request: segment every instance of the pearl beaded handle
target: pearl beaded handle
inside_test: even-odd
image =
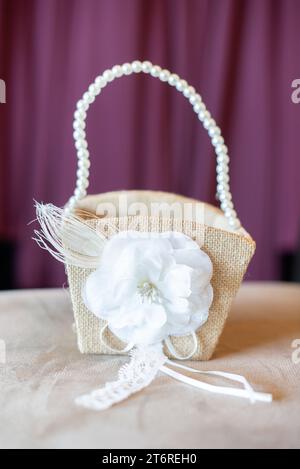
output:
[[[229,161],[228,150],[225,144],[219,128],[204,104],[200,95],[196,93],[195,89],[177,75],[147,61],[142,62],[138,61],[121,65],[116,65],[111,69],[104,71],[102,75],[98,76],[78,102],[73,124],[75,145],[77,152],[78,160],[77,181],[75,190],[67,205],[67,209],[72,209],[76,205],[77,201],[85,197],[89,183],[88,179],[90,166],[88,146],[86,139],[85,126],[86,112],[97,96],[108,83],[124,75],[128,75],[142,72],[158,78],[163,82],[165,82],[174,87],[179,91],[188,99],[199,119],[210,136],[213,147],[214,146],[217,159],[217,195],[222,209],[230,225],[233,229],[238,230],[241,226],[240,222],[234,209],[229,184]]]

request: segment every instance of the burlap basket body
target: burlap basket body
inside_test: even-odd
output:
[[[212,355],[222,331],[230,309],[232,301],[239,287],[255,249],[255,243],[249,234],[242,228],[233,208],[228,182],[228,160],[227,149],[215,123],[207,113],[202,116],[203,104],[200,96],[184,81],[166,71],[153,71],[152,64],[136,62],[122,67],[123,72],[113,72],[114,68],[96,79],[94,88],[90,88],[92,97],[82,99],[77,107],[79,112],[75,118],[75,128],[78,133],[75,137],[79,160],[79,172],[76,192],[69,204],[73,211],[77,207],[85,211],[84,220],[108,239],[114,233],[125,230],[132,229],[143,232],[158,233],[169,231],[179,231],[194,239],[209,256],[213,265],[212,285],[214,294],[213,304],[210,309],[208,321],[197,332],[197,349],[192,358],[196,360],[208,360]],[[103,78],[105,83],[122,75],[140,71],[159,78],[180,90],[193,106],[195,111],[207,129],[216,150],[218,181],[217,193],[221,203],[221,210],[202,202],[203,213],[200,219],[194,216],[178,216],[173,212],[167,215],[156,214],[154,217],[150,210],[148,214],[121,214],[117,211],[113,217],[102,216],[98,211],[99,204],[111,203],[117,205],[119,196],[127,198],[128,205],[142,202],[150,209],[151,203],[189,204],[194,206],[200,203],[195,200],[173,194],[145,191],[115,192],[86,197],[88,171],[81,170],[90,166],[83,163],[88,160],[88,153],[86,149],[84,127],[79,124],[85,120],[85,112],[101,88],[97,87]],[[123,343],[107,329],[105,341],[100,340],[100,332],[105,323],[88,310],[82,299],[82,291],[84,283],[91,270],[67,265],[67,271],[75,319],[79,350],[83,353],[110,354],[116,353],[124,347]],[[192,347],[191,339],[187,337],[172,337],[172,342],[180,355],[187,356]],[[183,90],[171,81],[172,75],[177,84],[182,82]],[[108,72],[114,73],[113,79]],[[117,350],[112,353],[111,348]],[[81,103],[86,103],[85,108]],[[171,355],[165,350],[166,355]]]
[[[201,224],[189,219],[171,217],[167,218],[159,217],[133,216],[109,218],[95,218],[98,203],[111,201],[115,203],[120,192],[98,195],[81,200],[80,206],[86,211],[91,211],[91,218],[89,222],[94,227],[102,234],[107,237],[112,233],[128,229],[154,233],[170,231],[182,232],[198,242],[200,247],[209,255],[213,265],[213,273],[212,284],[214,291],[214,298],[208,321],[197,332],[198,348],[192,359],[197,360],[208,360],[214,351],[228,315],[232,301],[236,294],[255,249],[255,243],[246,232],[237,233],[223,229],[226,222],[225,218],[221,211],[207,204],[203,204],[204,212],[204,220]],[[70,289],[74,312],[79,350],[83,353],[94,353],[103,354],[112,353],[111,348],[120,350],[125,346],[111,332],[107,333],[105,343],[99,340],[100,332],[104,322],[89,311],[83,303],[81,292],[85,281],[91,270],[71,266],[67,266]],[[197,204],[195,200],[171,194],[142,191],[121,192],[123,197],[127,197],[128,202],[158,203],[167,200],[171,203],[186,203]],[[175,337],[171,339],[179,353],[184,357],[188,354],[192,346],[191,337]],[[165,350],[166,354],[170,356],[169,351]]]

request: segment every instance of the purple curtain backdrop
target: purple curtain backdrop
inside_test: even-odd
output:
[[[300,165],[299,151],[300,106],[291,102],[291,82],[300,77],[299,46],[300,1],[251,0],[143,0],[0,0],[0,77],[6,81],[8,103],[0,105],[0,239],[16,240],[18,247],[16,262],[19,287],[56,286],[65,282],[64,268],[31,242],[32,226],[26,224],[34,218],[33,199],[63,205],[72,192],[75,181],[76,161],[72,138],[72,119],[76,101],[99,73],[115,64],[139,59],[152,61],[172,70],[188,80],[202,95],[207,106],[221,127],[231,155],[231,185],[237,210],[243,223],[257,241],[257,253],[248,274],[247,279],[271,279],[277,277],[280,253],[294,249],[299,235]],[[121,189],[156,189],[180,193],[215,203],[215,160],[209,140],[187,102],[174,90],[149,77],[139,75],[121,79],[109,86],[89,111],[88,132],[92,160],[90,193]]]

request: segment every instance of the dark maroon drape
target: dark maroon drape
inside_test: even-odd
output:
[[[300,2],[296,0],[59,0],[0,0],[0,77],[7,82],[7,104],[0,104],[0,234],[2,239],[14,239],[19,247],[16,259],[20,287],[61,285],[64,280],[63,267],[39,250],[30,239],[32,228],[26,223],[34,218],[33,198],[62,205],[72,192],[75,179],[76,160],[72,140],[72,119],[75,103],[96,75],[112,65],[136,59],[149,60],[178,73],[198,89],[211,112],[221,127],[230,150],[232,191],[240,218],[257,241],[257,253],[248,275],[249,279],[266,279],[277,278],[279,253],[294,249],[299,231],[300,167],[299,149],[300,106],[291,102],[291,82],[300,76]],[[91,193],[124,188],[147,188],[172,191],[214,202],[214,156],[209,140],[186,101],[175,91],[155,80],[141,75],[120,79],[107,88],[90,111],[88,129],[92,163]]]

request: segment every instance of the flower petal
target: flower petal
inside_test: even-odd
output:
[[[148,304],[143,307],[143,312],[144,312],[147,323],[151,325],[151,327],[158,328],[162,327],[166,322],[167,320],[167,315],[164,307],[158,304],[152,303],[153,304]]]
[[[183,264],[189,266],[194,269],[202,273],[205,278],[205,282],[210,281],[212,274],[212,263],[208,255],[203,251],[199,249],[197,250],[183,250],[182,249],[175,251],[174,256],[176,260],[177,264]]]
[[[193,272],[191,268],[185,265],[176,265],[167,271],[167,272],[163,280],[158,285],[159,289],[162,293],[163,297],[171,301],[176,298],[181,297],[188,298],[191,293],[191,276]]]
[[[169,232],[163,233],[121,232],[108,240],[104,247],[100,266],[88,276],[82,294],[85,304],[95,315],[108,321],[109,328],[123,341],[128,342],[149,344],[161,341],[169,335],[185,335],[202,326],[207,319],[213,298],[213,291],[210,282],[212,275],[212,264],[208,255],[201,250],[196,242],[182,233]],[[146,288],[146,293],[140,293]],[[148,286],[151,294],[147,293]]]

